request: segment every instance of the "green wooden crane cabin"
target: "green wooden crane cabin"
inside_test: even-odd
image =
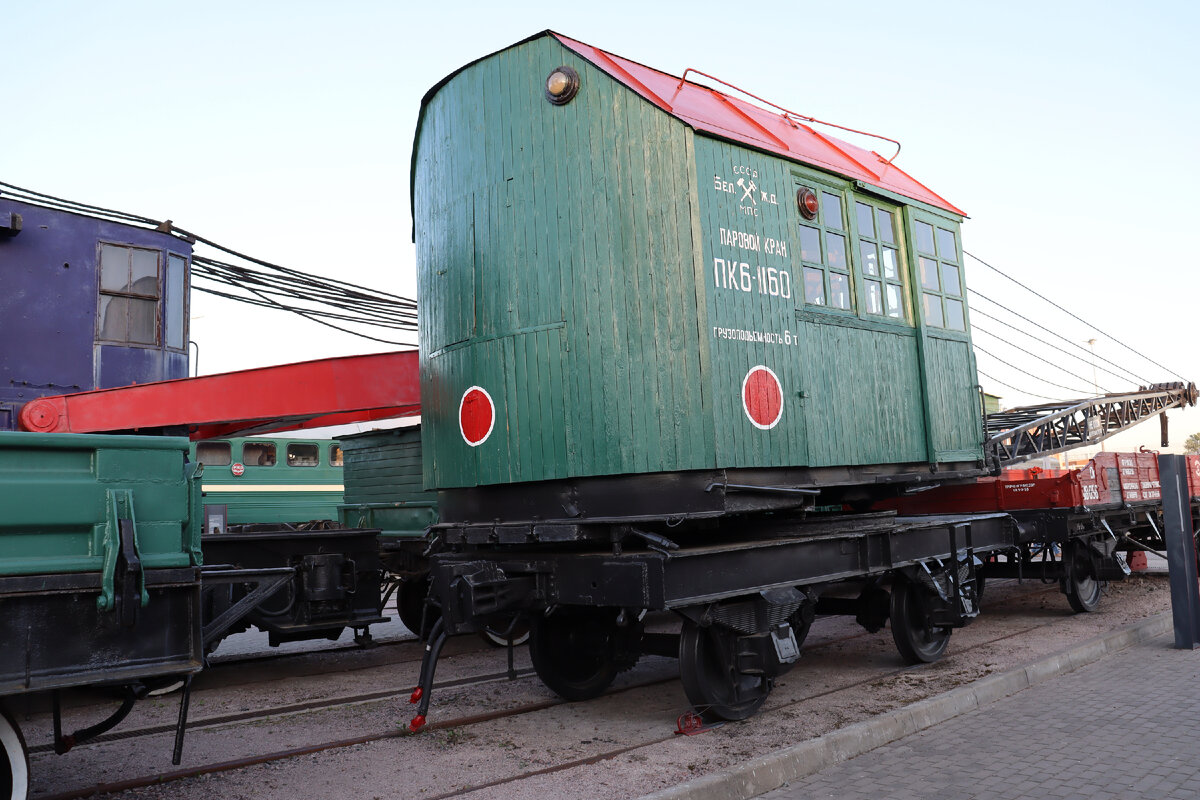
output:
[[[421,367],[426,484],[439,489],[609,476],[713,470],[784,468],[789,483],[854,483],[889,475],[969,472],[983,465],[980,401],[970,339],[958,226],[964,213],[877,154],[838,140],[797,116],[760,107],[548,31],[464,66],[425,96],[414,141],[412,187],[421,320]]]

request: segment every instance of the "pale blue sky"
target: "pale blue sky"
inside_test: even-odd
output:
[[[301,269],[414,296],[407,171],[420,97],[457,67],[547,27],[673,74],[697,67],[801,113],[892,136],[905,144],[898,165],[971,214],[963,229],[964,246],[1190,380],[1199,378],[1194,191],[1200,183],[1197,47],[1200,13],[1192,3],[1014,2],[563,3],[209,2],[186,5],[157,2],[44,2],[9,5],[0,16],[3,105],[0,122],[0,180],[95,204],[167,219],[242,250]],[[305,321],[196,295],[191,338],[200,342],[204,372],[380,349],[369,342],[335,334]],[[1080,341],[1097,337],[1097,352],[1155,381],[1173,377],[1122,350],[1108,337],[1067,322],[979,266],[968,263],[967,284]],[[981,369],[1016,386],[1050,395],[1066,395],[980,355]],[[977,343],[1036,374],[1051,377],[1051,369],[977,333]],[[1200,428],[1200,411],[1173,418],[1173,445]],[[1155,444],[1157,424],[1118,445]],[[996,386],[1009,404],[1036,400]]]

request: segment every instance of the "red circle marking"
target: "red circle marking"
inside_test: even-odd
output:
[[[239,462],[240,463],[234,463],[231,467],[231,472],[235,477],[239,477],[243,475],[245,471],[245,465]]]
[[[479,386],[472,386],[464,392],[460,404],[459,415],[460,431],[467,444],[474,447],[486,441],[493,429],[495,420],[495,408],[491,396]]]
[[[766,366],[759,365],[752,368],[747,374],[743,382],[742,395],[744,409],[752,424],[761,429],[771,429],[778,423],[782,415],[783,397],[781,384],[775,373]]]

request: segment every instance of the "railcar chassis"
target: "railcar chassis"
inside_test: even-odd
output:
[[[1156,500],[1086,508],[1057,508],[1008,511],[1017,523],[1019,549],[1005,553],[997,553],[986,559],[980,571],[983,578],[1019,578],[1058,582],[1072,609],[1080,613],[1091,612],[1099,606],[1104,582],[1125,579],[1131,571],[1123,554],[1139,550],[1158,552],[1165,549],[1161,501]],[[1200,522],[1200,503],[1192,501],[1193,523]]]
[[[879,630],[889,619],[897,647],[908,662],[935,661],[945,652],[951,630],[966,624],[979,613],[976,568],[981,558],[1016,548],[1018,534],[1010,516],[996,513],[901,518],[892,513],[816,516],[793,513],[741,515],[670,527],[665,520],[582,522],[543,521],[518,524],[441,524],[433,528],[440,550],[432,556],[430,602],[440,609],[413,698],[420,705],[410,729],[424,726],[437,659],[447,635],[478,630],[516,614],[529,622],[531,659],[542,682],[567,700],[584,700],[602,694],[618,673],[633,666],[642,654],[677,656],[688,701],[709,719],[742,719],[756,712],[779,677],[798,660],[802,643],[816,613],[853,614],[868,630]],[[681,635],[646,633],[641,620],[650,611],[673,611],[683,619]],[[824,590],[852,582],[862,589],[856,599],[820,598]]]

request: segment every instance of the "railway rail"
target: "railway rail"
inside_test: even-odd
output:
[[[868,634],[837,618],[823,618],[814,627],[805,646],[806,661],[766,703],[760,716],[767,722],[753,724],[760,732],[810,705],[846,692],[893,685],[899,675],[919,676],[923,696],[949,688],[944,682],[960,680],[964,670],[978,678],[994,667],[998,647],[1041,631],[1054,630],[1055,647],[1075,628],[1114,624],[1103,615],[1120,616],[1119,604],[1106,604],[1105,611],[1084,617],[1070,616],[1065,604],[1056,600],[1057,587],[1034,581],[997,580],[988,586],[984,612],[995,618],[988,624],[967,629],[938,667],[897,667],[886,634]],[[562,737],[593,740],[583,753],[566,748],[549,763],[509,769],[503,774],[467,787],[449,787],[437,782],[423,784],[427,796],[449,798],[500,785],[570,773],[589,765],[660,746],[677,738],[671,730],[671,700],[683,709],[682,697],[649,701],[648,688],[659,698],[665,693],[657,688],[676,681],[669,661],[662,659],[646,664],[597,702],[614,706],[651,704],[655,721],[647,725],[644,720],[609,737],[595,735],[595,716],[612,719],[602,708],[588,706],[588,714],[571,722],[571,714],[551,711],[565,703],[540,692],[530,670],[522,664],[518,684],[502,684],[506,671],[459,673],[437,684],[449,703],[444,716],[427,727],[434,735],[412,739],[412,747],[426,747],[423,743],[487,741],[498,731],[553,726],[566,719]],[[358,730],[338,730],[346,735],[286,742],[286,746],[253,748],[243,757],[229,757],[229,745],[209,754],[207,762],[143,775],[126,775],[89,786],[76,785],[58,793],[37,796],[50,800],[85,797],[98,792],[119,792],[160,783],[223,773],[396,739],[406,735],[396,725],[368,725]],[[260,731],[281,715],[289,715],[288,728],[304,728],[301,719],[321,719],[353,704],[360,715],[396,721],[395,699],[407,697],[409,687],[397,685],[373,692],[353,692],[340,697],[216,715],[193,722],[189,747],[206,746],[205,737],[236,743],[241,740],[238,731]],[[162,745],[155,737],[169,734],[170,726],[165,724],[127,731],[132,735],[81,747],[74,760],[118,760],[132,748],[161,753]],[[477,708],[466,701],[487,684],[506,687],[500,693],[502,707]],[[453,669],[457,659],[478,666],[483,652],[494,665],[499,652],[485,649],[448,655],[442,667]],[[976,654],[986,653],[988,667],[975,673]],[[729,728],[720,735],[737,738],[747,728]],[[1165,591],[1164,580],[1145,577],[1144,582]],[[176,782],[171,789],[173,798],[186,789]],[[196,698],[202,701],[212,693],[198,688]],[[38,762],[49,757],[39,750],[34,756]],[[54,762],[36,764],[45,773]],[[365,709],[379,709],[379,714],[365,714]]]

